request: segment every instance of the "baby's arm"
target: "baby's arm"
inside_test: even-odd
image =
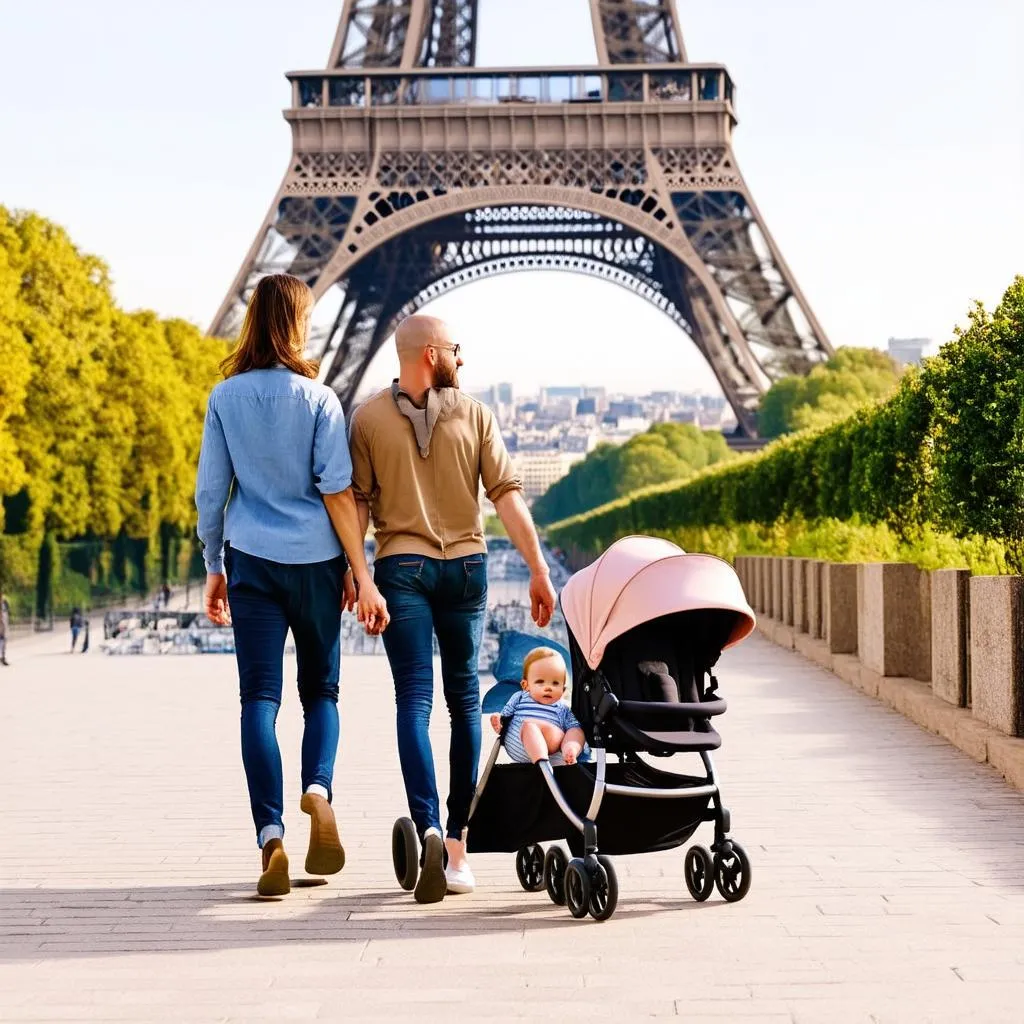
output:
[[[495,733],[500,733],[501,729],[501,716],[496,713],[491,715],[490,719],[490,723]]]
[[[582,751],[585,743],[585,736],[581,728],[577,726],[570,729],[566,732],[561,745],[561,750],[565,764],[570,765],[575,764],[579,755]]]

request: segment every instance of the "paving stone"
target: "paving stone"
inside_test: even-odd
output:
[[[389,853],[391,823],[405,811],[386,662],[370,658],[345,660],[336,803],[349,864],[328,886],[298,889],[279,903],[252,900],[258,863],[238,754],[236,685],[231,657],[67,658],[44,644],[3,677],[16,698],[0,704],[0,798],[8,840],[0,850],[0,1021],[409,1020],[637,1019],[647,1016],[721,1021],[1017,1020],[1024,995],[1024,871],[1024,799],[995,773],[798,655],[757,636],[724,656],[716,671],[730,710],[717,724],[724,738],[715,760],[736,838],[752,858],[753,886],[743,902],[694,904],[683,886],[682,850],[617,860],[620,907],[609,923],[574,922],[543,895],[521,891],[510,854],[475,857],[478,892],[421,908],[394,882]],[[306,818],[297,810],[300,707],[290,686],[278,720],[287,788],[286,840],[298,880],[306,838]],[[882,680],[876,690],[909,713],[928,718],[939,705],[950,718],[927,719],[950,733],[958,725],[986,728],[910,681]],[[1006,740],[989,755],[1011,777],[1024,740]],[[447,748],[440,693],[431,729],[438,753]],[[692,759],[675,758],[658,766],[693,772]],[[709,845],[712,831],[704,825],[694,839]],[[860,664],[839,654],[840,667]]]

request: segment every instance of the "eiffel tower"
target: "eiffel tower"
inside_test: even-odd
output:
[[[210,330],[217,336],[234,337],[256,281],[268,273],[289,272],[308,282],[319,301],[333,294],[333,323],[310,334],[312,354],[321,358],[323,377],[350,410],[365,371],[398,320],[454,288],[496,275],[542,269],[587,274],[626,287],[668,315],[707,359],[738,419],[740,436],[756,438],[758,401],[771,382],[784,375],[806,373],[833,350],[770,234],[737,165],[731,143],[736,122],[736,90],[725,66],[688,63],[674,0],[589,0],[600,65],[583,67],[481,69],[475,66],[478,0],[346,0],[326,70],[290,73],[293,156],[279,191]]]

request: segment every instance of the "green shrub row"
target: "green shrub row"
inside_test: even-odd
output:
[[[994,542],[1010,571],[1021,571],[1024,533],[1024,277],[1017,278],[993,314],[978,304],[971,310],[969,323],[922,371],[906,375],[893,398],[825,429],[786,437],[759,453],[704,472],[686,483],[650,488],[547,528],[548,541],[564,550],[592,556],[620,537],[631,533],[660,534],[714,527],[735,531],[738,523],[767,527],[793,522],[796,537],[804,524],[821,522],[881,525],[909,551],[925,537],[980,538]]]

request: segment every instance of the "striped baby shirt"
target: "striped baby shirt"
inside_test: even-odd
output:
[[[553,724],[566,733],[573,728],[580,728],[580,724],[568,706],[561,702],[547,705],[537,702],[524,691],[513,696],[507,703],[502,712],[502,719],[512,716],[504,738],[504,746],[512,761],[530,763],[530,758],[522,743],[520,734],[525,720],[532,719]],[[550,756],[551,764],[561,763],[561,754],[556,752]]]

